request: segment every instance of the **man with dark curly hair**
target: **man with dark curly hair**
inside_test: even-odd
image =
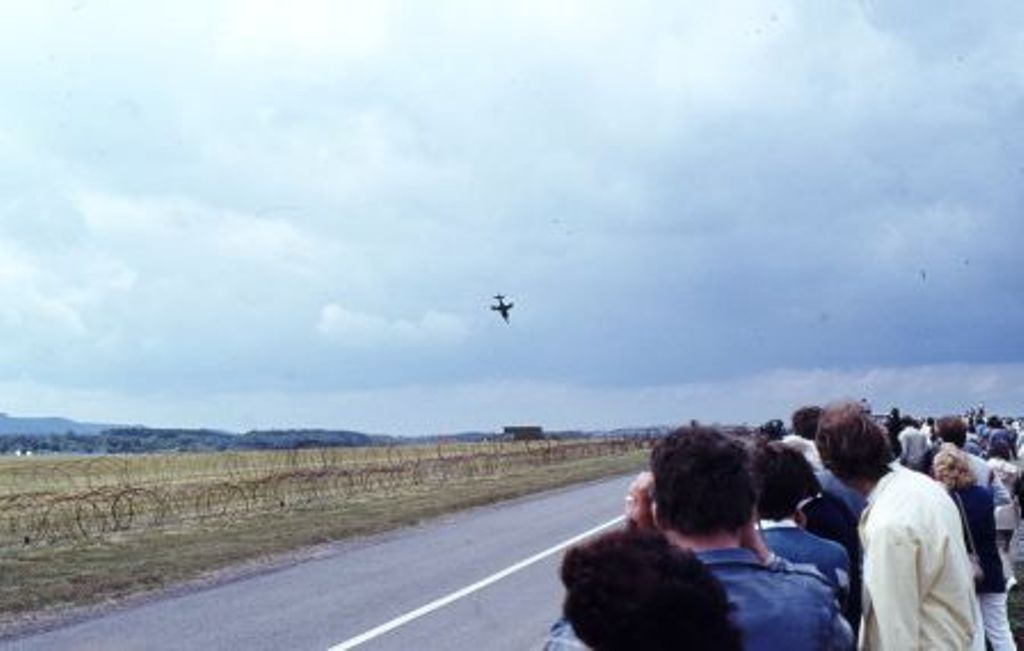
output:
[[[673,545],[658,531],[633,529],[613,532],[570,549],[562,560],[561,577],[566,590],[564,613],[580,639],[595,651],[669,651],[685,647],[692,651],[741,651],[741,633],[729,619],[729,603],[720,584],[694,555]]]
[[[832,583],[841,604],[845,607],[850,590],[850,558],[845,548],[837,542],[814,535],[806,530],[806,517],[801,509],[803,505],[812,501],[820,494],[821,489],[810,465],[803,455],[779,442],[765,442],[754,449],[753,469],[758,488],[758,511],[762,536],[771,551],[790,562],[812,564]]]
[[[937,482],[894,463],[887,435],[856,403],[839,403],[826,408],[819,423],[816,442],[823,462],[836,476],[867,498],[868,504],[861,516],[860,531],[864,551],[863,592],[864,596],[860,648],[900,651],[907,649],[970,649],[975,623],[974,583],[957,507]]]
[[[694,551],[723,584],[736,610],[736,620],[744,632],[746,649],[844,649],[852,645],[852,635],[840,614],[829,583],[816,571],[795,567],[775,557],[765,546],[756,529],[755,510],[757,495],[748,448],[744,443],[710,427],[683,427],[662,440],[652,452],[653,507],[650,518],[677,546]],[[632,493],[635,504],[642,504],[646,492],[642,488],[644,478]],[[632,520],[640,527],[646,523],[642,505]]]
[[[682,427],[657,443],[651,455],[651,472],[641,474],[634,482],[627,498],[627,517],[634,528],[659,528],[670,542],[679,548],[692,551],[721,583],[734,610],[734,620],[742,632],[746,651],[823,651],[852,648],[852,632],[841,615],[829,582],[813,568],[794,566],[772,555],[758,534],[755,519],[756,494],[748,450],[742,442],[710,427]],[[566,624],[555,624],[547,649],[575,648],[563,642],[572,638],[571,630]],[[685,640],[680,640],[680,648],[685,648]]]

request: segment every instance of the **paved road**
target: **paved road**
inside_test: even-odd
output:
[[[189,594],[171,597],[29,637],[0,643],[0,648],[22,651],[60,650],[267,649],[325,650],[477,582],[618,516],[629,478],[623,477],[461,513],[419,526],[342,545],[330,554],[287,568]],[[553,554],[496,582],[358,646],[360,650],[501,649],[536,649],[558,612],[562,595],[556,572],[561,554]]]

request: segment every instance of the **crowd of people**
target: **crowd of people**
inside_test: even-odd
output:
[[[546,651],[654,649],[740,650],[952,649],[978,651],[1016,649],[1007,614],[1007,592],[1016,585],[1011,555],[1019,522],[1020,469],[1014,461],[1024,449],[1020,422],[985,416],[984,411],[918,420],[894,410],[885,420],[874,418],[861,402],[799,408],[792,416],[790,433],[776,425],[753,432],[727,432],[694,424],[674,431],[654,446],[649,469],[634,480],[626,497],[627,526],[569,549],[562,562],[561,576],[566,592],[562,618],[553,625],[545,645]]]

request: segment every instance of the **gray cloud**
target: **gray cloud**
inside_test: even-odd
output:
[[[433,390],[508,382],[545,391],[647,391],[651,387],[763,377],[780,369],[858,369],[1013,362],[1024,358],[1019,251],[1022,238],[1024,11],[1014,2],[991,0],[974,4],[865,0],[859,3],[641,3],[626,10],[613,3],[535,3],[506,9],[453,3],[200,3],[159,9],[34,3],[13,7],[0,28],[0,78],[11,97],[0,109],[0,366],[6,381],[125,397],[159,394],[200,414],[196,401],[209,394],[294,396],[366,391],[399,397],[406,386]],[[509,293],[518,304],[508,327],[486,309],[494,291]],[[265,409],[290,414],[284,398]],[[650,421],[638,405],[633,420]]]

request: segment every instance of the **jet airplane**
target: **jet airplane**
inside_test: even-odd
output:
[[[497,305],[492,305],[491,309],[500,313],[505,322],[509,324],[509,312],[514,307],[514,303],[510,302],[506,303],[504,295],[499,294],[494,296],[494,299],[497,300]]]

